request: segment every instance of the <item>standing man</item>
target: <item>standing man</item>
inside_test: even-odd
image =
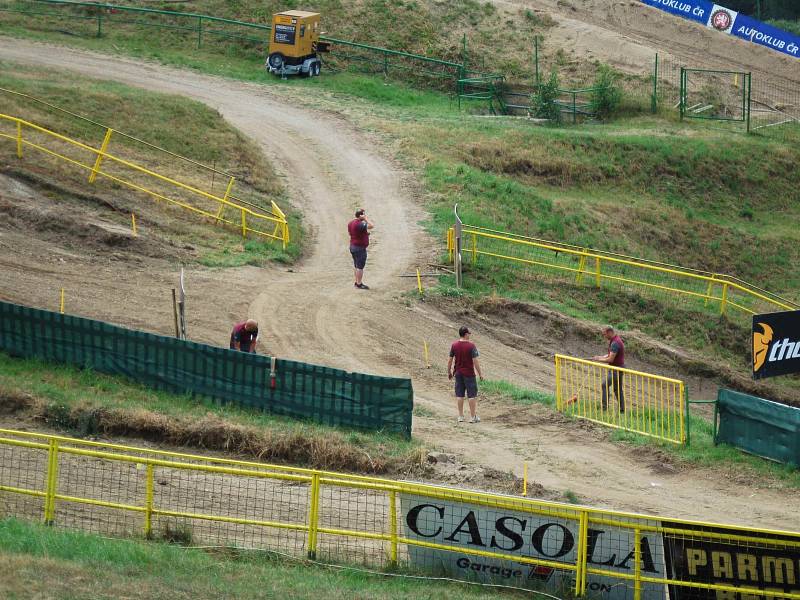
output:
[[[235,324],[232,331],[230,341],[230,349],[238,350],[244,352],[255,353],[258,340],[258,323],[254,320],[250,319]]]
[[[459,330],[460,339],[452,344],[450,351],[447,368],[449,380],[455,378],[455,394],[457,401],[459,423],[464,422],[463,410],[465,393],[468,398],[470,417],[470,423],[479,423],[480,419],[476,412],[478,389],[476,378],[476,372],[482,382],[483,378],[478,358],[479,354],[476,345],[470,341],[471,332],[466,326],[462,326]]]
[[[609,341],[608,351],[606,355],[593,357],[593,360],[611,365],[617,367],[625,367],[624,348],[624,343],[620,336],[615,333],[613,327],[606,325],[603,329],[603,336]],[[608,399],[609,395],[608,388],[612,386],[615,395],[619,403],[619,413],[625,413],[625,404],[623,386],[623,377],[624,373],[620,371],[609,369],[606,377],[601,385],[602,391],[602,404],[603,410],[607,410]]]
[[[360,208],[355,211],[355,219],[349,222],[348,227],[348,231],[350,238],[350,251],[353,259],[355,278],[355,288],[365,290],[370,288],[362,282],[364,270],[367,258],[367,248],[369,244],[369,230],[373,229],[374,225],[367,219],[364,208]]]

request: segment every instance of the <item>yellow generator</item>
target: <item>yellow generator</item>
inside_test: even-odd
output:
[[[291,10],[278,13],[273,15],[272,32],[269,48],[269,53],[266,66],[268,72],[284,76],[288,74],[299,74],[310,77],[319,75],[321,70],[321,61],[317,53],[329,51],[329,43],[320,41],[320,13]]]

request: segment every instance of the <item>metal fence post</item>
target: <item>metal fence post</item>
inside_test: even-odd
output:
[[[688,394],[688,390],[682,382],[681,385],[681,392],[683,400],[684,406],[685,437],[685,442],[687,446],[691,444],[690,419],[690,412]]]
[[[561,400],[562,396],[561,391],[561,362],[557,354],[555,357],[555,367],[556,389],[556,407],[559,412],[561,409]]]
[[[726,281],[723,285],[722,295],[720,307],[720,314],[725,316],[726,310],[728,290],[728,284]]]
[[[154,468],[152,464],[147,464],[146,471],[146,488],[145,511],[144,534],[146,538],[150,538],[152,534],[152,512],[153,508],[154,480]]]
[[[653,114],[656,114],[658,109],[658,84],[659,62],[659,56],[656,52],[655,59],[653,81],[653,93],[651,103],[651,110]]]
[[[752,90],[752,71],[747,76],[747,85],[746,124],[747,133],[749,134],[751,131],[751,112]]]
[[[312,560],[316,558],[317,542],[318,518],[320,487],[320,477],[318,473],[313,473],[310,492],[310,506],[308,538],[308,558]]]
[[[58,472],[58,441],[54,439],[49,440],[48,459],[48,465],[46,477],[46,486],[44,512],[44,523],[51,526],[54,521],[55,513],[55,498],[57,486]]]
[[[600,288],[601,284],[601,258],[597,255],[595,259],[596,267],[596,272],[595,276],[596,282],[596,287]]]
[[[638,527],[634,529],[634,600],[641,600],[642,592],[641,555],[641,531]]]
[[[108,128],[105,135],[97,156],[89,178],[89,183],[94,183],[96,179],[101,164],[104,157],[113,132],[112,128]]]
[[[21,159],[23,156],[22,127],[21,121],[17,121],[17,157]]]
[[[588,533],[589,525],[587,511],[581,511],[579,521],[578,544],[578,548],[576,560],[576,571],[575,596],[584,596],[586,590],[588,551]]]
[[[96,37],[98,38],[102,37],[102,9],[98,9],[97,18],[97,28]]]
[[[456,287],[460,288],[463,282],[462,271],[462,259],[461,255],[462,245],[462,222],[457,212],[457,203],[454,207],[455,222],[454,231],[454,267],[456,283]]]
[[[397,565],[398,547],[397,507],[396,501],[397,493],[396,491],[389,492],[390,534],[390,567],[394,569]]]
[[[535,83],[538,87],[541,81],[540,77],[539,60],[539,37],[537,34],[534,38],[534,50],[535,72]]]
[[[200,49],[202,44],[202,20],[203,22],[202,16],[198,16],[197,33],[197,48]]]
[[[246,234],[247,230],[246,223],[246,213],[244,208],[242,208],[241,211],[241,223],[242,235],[243,239],[246,239]]]
[[[679,111],[681,122],[684,118],[685,109],[686,93],[686,69],[681,66],[680,77],[679,106]]]

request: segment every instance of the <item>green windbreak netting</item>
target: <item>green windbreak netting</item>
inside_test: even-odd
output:
[[[270,358],[128,329],[103,322],[0,302],[0,349],[13,356],[28,357],[86,367],[100,372],[122,375],[157,389],[180,393],[192,393],[276,414],[309,419],[328,425],[396,432],[410,438],[413,395],[411,380],[373,376],[285,360],[277,360],[274,384],[270,375]]]
[[[785,463],[800,466],[800,409],[730,390],[720,389],[718,395],[717,408],[719,415],[719,427],[715,441],[727,443],[751,453]]]

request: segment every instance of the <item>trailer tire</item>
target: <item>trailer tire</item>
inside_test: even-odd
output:
[[[285,63],[285,57],[280,52],[275,52],[270,54],[267,61],[270,68],[271,68],[275,71],[279,71],[283,67]]]

